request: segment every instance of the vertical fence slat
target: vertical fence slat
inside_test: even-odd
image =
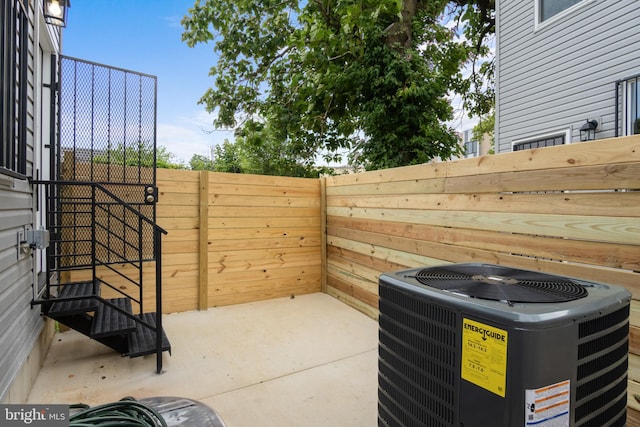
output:
[[[208,196],[209,188],[208,182],[209,174],[207,170],[200,171],[199,196],[199,249],[198,253],[199,261],[198,307],[199,310],[207,310],[208,305],[208,208],[209,200]]]
[[[327,293],[327,212],[326,177],[320,177],[320,211],[321,219],[320,223],[321,227],[321,288],[323,293]]]

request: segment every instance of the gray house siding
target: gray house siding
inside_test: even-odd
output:
[[[45,131],[39,130],[41,119],[37,106],[40,101],[39,74],[40,46],[45,46],[44,52],[51,53],[51,46],[59,46],[58,36],[44,25],[40,14],[41,2],[25,1],[29,19],[27,83],[27,107],[26,128],[27,156],[26,175],[22,178],[0,171],[0,402],[19,403],[21,399],[25,398],[31,383],[26,384],[33,366],[39,366],[40,361],[30,360],[30,355],[45,351],[39,348],[39,338],[45,323],[41,316],[39,307],[31,307],[35,287],[34,253],[18,255],[18,233],[26,227],[33,227],[35,207],[32,187],[27,177],[35,175],[35,157],[40,148],[34,145],[45,139]]]
[[[32,199],[28,182],[23,180],[15,179],[15,188],[0,191],[0,270],[0,350],[0,399],[8,390],[35,343],[42,327],[39,308],[31,309],[33,274],[33,261],[30,255],[18,261],[17,248],[18,231],[32,223]]]
[[[496,150],[500,152],[511,151],[513,143],[543,135],[566,132],[569,137],[566,143],[580,141],[579,129],[587,119],[595,119],[599,121],[598,139],[616,136],[616,114],[615,81],[640,73],[640,55],[637,50],[640,43],[640,3],[636,0],[585,0],[572,9],[536,27],[535,0],[515,0],[499,3],[497,29],[497,48],[498,60],[496,86]]]

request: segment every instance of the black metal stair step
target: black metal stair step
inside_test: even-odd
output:
[[[91,337],[93,338],[124,334],[135,331],[136,327],[136,323],[134,319],[127,316],[118,310],[109,305],[110,303],[132,315],[132,306],[130,298],[115,298],[113,299],[108,299],[100,303],[93,317],[91,332]]]
[[[138,322],[135,332],[129,334],[129,352],[128,354],[131,358],[156,353],[156,335],[155,331]],[[153,326],[155,329],[156,321],[156,313],[143,313],[145,314],[136,315],[135,317],[139,318]],[[171,351],[171,347],[168,339],[163,329],[162,331],[162,351]]]
[[[63,286],[57,299],[74,298],[70,300],[54,302],[47,313],[51,317],[62,316],[66,316],[85,313],[95,311],[98,307],[98,301],[94,297],[99,295],[100,288],[96,285],[96,292],[94,292],[93,282],[84,282],[68,284]]]

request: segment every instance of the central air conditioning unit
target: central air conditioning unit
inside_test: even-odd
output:
[[[622,426],[626,425],[628,348],[630,293],[623,288],[604,284],[487,264],[454,264],[446,266],[408,270],[380,275],[379,283],[380,294],[378,396],[378,426],[451,427],[587,427]]]

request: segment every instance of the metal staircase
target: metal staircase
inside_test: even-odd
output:
[[[49,239],[46,255],[46,284],[34,296],[33,305],[41,305],[43,314],[129,357],[156,354],[158,374],[162,371],[162,354],[172,349],[162,326],[162,261],[161,236],[167,232],[155,223],[158,192],[156,185],[156,137],[157,77],[150,75],[64,56],[51,61],[57,65],[57,70],[52,69],[52,95],[50,117],[56,117],[58,126],[48,144],[50,161],[32,182],[39,215],[45,216]]]
[[[120,199],[101,184],[57,181],[32,181],[44,189],[49,207],[49,219],[47,227],[50,234],[50,244],[47,250],[48,281],[42,295],[33,303],[41,305],[45,315],[127,356],[136,357],[151,354],[157,354],[157,373],[162,372],[162,352],[172,350],[169,341],[162,327],[162,317],[158,315],[162,309],[161,260],[161,236],[165,231],[130,204]],[[154,311],[145,311],[144,289],[145,285],[143,267],[148,264],[155,264],[155,286],[146,288],[155,294]]]

